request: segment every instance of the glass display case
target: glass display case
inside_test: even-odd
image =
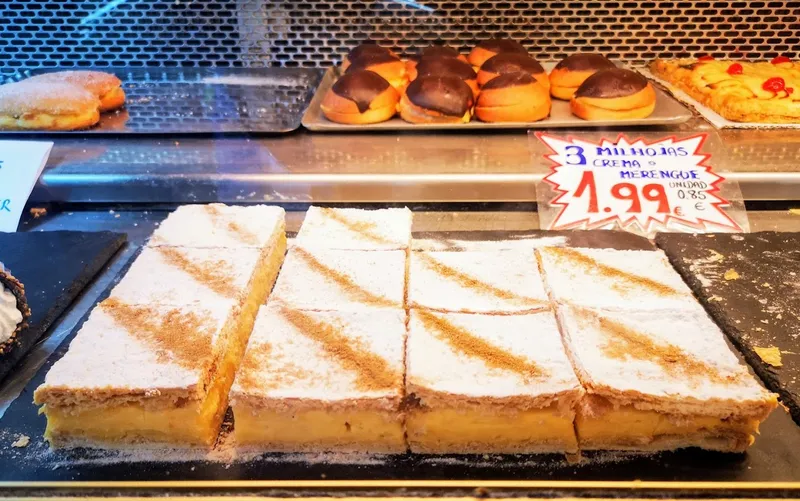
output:
[[[13,496],[579,497],[694,498],[792,497],[800,493],[800,347],[800,268],[800,104],[791,84],[800,81],[800,1],[629,2],[168,0],[14,1],[0,3],[0,156],[4,141],[51,141],[54,146],[17,230],[0,238],[0,487]],[[535,145],[536,130],[560,137],[708,137],[713,169],[741,191],[734,201],[750,232],[651,233],[648,238],[617,230],[551,230],[537,189],[554,167]],[[487,105],[490,78],[464,96],[467,113],[442,112],[432,95],[413,96],[412,82],[429,77],[444,86],[452,75],[418,73],[423,48],[446,45],[455,50],[478,83],[482,66],[468,59],[482,43],[510,39],[541,64],[542,73],[517,71],[531,93],[507,96],[514,106],[546,101],[547,117],[498,122],[474,110]],[[335,87],[349,74],[341,66],[362,43],[385,48],[405,80],[397,88],[373,61],[364,71],[384,80],[365,110],[375,109],[376,96],[395,96],[381,130],[336,122],[325,106],[357,107],[359,97]],[[97,97],[95,125],[66,131],[33,119],[63,112],[46,99],[80,83],[45,80],[17,92],[13,87],[59,71],[98,71],[116,76],[125,106],[103,111],[104,90]],[[561,100],[552,94],[554,70],[565,57],[601,53],[617,71],[636,74],[633,90],[618,83]],[[652,88],[651,116],[614,115],[600,127],[576,99],[625,99]],[[766,107],[762,122],[734,119],[723,106],[743,96]],[[676,83],[657,71],[655,59],[692,75]],[[667,102],[680,113],[650,122]],[[707,97],[734,87],[734,97]]]

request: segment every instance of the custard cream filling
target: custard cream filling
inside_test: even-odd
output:
[[[577,441],[573,425],[573,416],[560,412],[555,406],[542,409],[520,410],[516,412],[504,412],[492,413],[490,409],[482,410],[462,409],[443,409],[413,410],[408,414],[406,425],[409,443],[413,452],[416,447],[428,451],[456,451],[466,445],[478,446],[487,451],[499,452],[521,450],[535,450],[540,446],[550,449],[577,452]]]
[[[650,443],[662,436],[696,435],[706,433],[710,436],[732,432],[752,436],[758,433],[759,423],[757,419],[744,419],[738,420],[707,416],[676,416],[650,410],[638,410],[629,405],[604,412],[598,417],[579,412],[576,418],[576,427],[579,441],[582,445],[586,443]]]
[[[58,115],[44,113],[26,114],[17,117],[9,115],[0,115],[0,129],[50,129],[73,128],[75,123],[82,127],[88,127],[97,121],[97,117],[99,113],[97,109],[92,109],[80,114]]]
[[[234,405],[236,444],[257,446],[277,451],[318,450],[334,450],[384,452],[400,452],[405,451],[404,431],[398,411],[350,410],[334,410],[316,409],[280,412],[266,409],[253,409],[248,405]]]

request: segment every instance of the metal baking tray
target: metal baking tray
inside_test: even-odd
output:
[[[764,423],[755,445],[743,454],[729,454],[691,449],[662,453],[634,453],[604,452],[584,453],[581,462],[571,462],[561,455],[427,455],[349,456],[337,454],[230,454],[230,435],[224,431],[214,452],[127,451],[117,452],[82,450],[50,451],[42,438],[46,420],[32,403],[32,394],[54,362],[64,355],[81,322],[30,381],[0,420],[0,487],[9,487],[3,494],[48,492],[58,489],[85,495],[97,489],[123,489],[126,495],[145,492],[216,493],[242,492],[285,496],[300,493],[351,495],[429,495],[447,493],[471,496],[497,489],[506,492],[588,496],[602,494],[613,496],[665,496],[732,497],[740,495],[786,496],[793,491],[800,495],[800,429],[781,408]],[[581,232],[517,231],[415,232],[414,249],[486,250],[486,241],[500,241],[496,248],[543,245],[653,249],[651,242],[631,234],[606,231]],[[9,445],[23,435],[30,437],[28,447],[16,448]],[[229,414],[224,427],[236,426]]]
[[[513,122],[491,123],[482,122],[475,118],[469,123],[449,124],[414,124],[406,122],[397,116],[385,122],[375,124],[359,125],[338,124],[329,120],[324,116],[320,107],[326,93],[333,85],[338,77],[337,68],[328,68],[309,106],[302,119],[302,125],[309,130],[324,132],[396,131],[455,130],[539,129],[562,128],[596,128],[630,126],[656,126],[681,124],[692,118],[693,114],[689,109],[657,86],[653,86],[656,92],[656,106],[653,114],[643,119],[586,121],[571,114],[569,102],[553,99],[550,117],[536,122]]]
[[[323,70],[300,68],[226,69],[161,68],[135,69],[104,69],[100,70],[115,73],[122,81],[127,98],[125,107],[115,112],[102,114],[99,124],[89,129],[62,132],[44,131],[0,131],[2,135],[24,134],[28,135],[47,134],[93,135],[102,134],[198,134],[221,133],[288,133],[300,127],[302,115],[323,75]],[[56,70],[30,72],[34,75]]]

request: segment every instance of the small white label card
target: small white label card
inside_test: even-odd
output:
[[[24,208],[33,188],[44,168],[53,146],[53,142],[13,141],[0,141],[0,232],[15,232]]]
[[[615,137],[590,140],[539,133],[537,137],[550,150],[543,155],[553,163],[544,180],[551,194],[549,200],[541,200],[552,210],[548,228],[554,230],[579,229],[611,229],[616,227],[637,233],[651,234],[657,231],[681,231],[704,232],[710,231],[741,232],[744,228],[729,214],[730,202],[720,194],[720,185],[726,179],[712,170],[710,154],[700,152],[707,135],[703,134],[682,138],[668,137],[651,140],[629,138],[622,134]]]

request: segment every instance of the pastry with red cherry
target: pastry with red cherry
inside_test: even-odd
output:
[[[776,123],[800,123],[800,63],[779,55],[768,61],[720,60],[709,58],[670,60],[655,60],[649,67],[654,74],[679,88],[726,119],[737,122]]]

